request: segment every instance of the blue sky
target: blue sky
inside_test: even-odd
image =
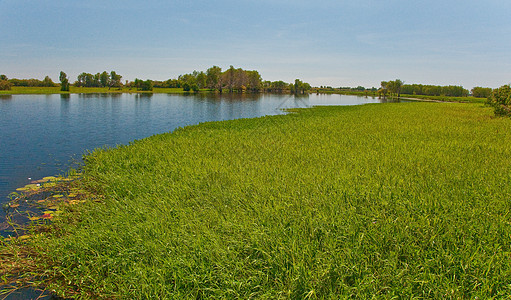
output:
[[[0,74],[5,74],[10,78],[44,78],[47,74],[57,82],[60,70],[65,71],[73,82],[80,72],[94,73],[114,70],[123,76],[123,80],[143,79],[164,80],[183,74],[217,65],[225,69],[231,65],[250,70],[257,69],[265,80],[283,80],[289,82],[299,78],[314,85],[378,87],[382,80],[400,79],[408,83],[448,85],[461,85],[469,89],[475,86],[498,87],[511,82],[511,1],[507,0],[385,0],[337,0],[297,1],[279,0],[162,1],[154,0],[140,1],[8,0],[0,0]]]

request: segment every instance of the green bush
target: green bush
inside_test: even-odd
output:
[[[507,116],[511,115],[511,89],[510,85],[505,85],[497,89],[494,89],[491,94],[488,98],[487,103],[494,108],[495,115],[500,116]]]
[[[0,80],[0,90],[11,90],[12,85],[9,81],[5,80]]]

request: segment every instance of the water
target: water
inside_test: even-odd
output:
[[[0,96],[0,204],[5,204],[10,193],[34,180],[47,176],[62,174],[80,162],[83,154],[98,147],[113,146],[124,144],[156,134],[172,131],[177,128],[202,122],[283,114],[282,109],[318,105],[351,105],[379,102],[379,99],[344,95],[312,95],[297,97],[289,95],[262,94],[254,95],[221,95],[209,94],[187,95],[163,94],[74,94],[70,95],[22,95]]]

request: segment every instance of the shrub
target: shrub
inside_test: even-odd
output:
[[[497,89],[494,89],[491,94],[487,99],[487,103],[494,108],[495,115],[500,116],[504,116],[511,115],[511,85],[505,85]]]
[[[152,91],[153,89],[153,85],[152,81],[148,79],[149,80],[143,81],[141,83],[140,90],[145,91]]]
[[[10,81],[4,80],[0,80],[0,90],[11,90],[12,83],[8,82]]]

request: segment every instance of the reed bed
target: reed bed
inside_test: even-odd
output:
[[[220,298],[334,299],[343,298],[500,298],[511,293],[511,119],[493,117],[490,109],[479,104],[427,103],[388,103],[371,105],[301,109],[286,115],[198,124],[110,149],[98,149],[86,156],[81,186],[102,201],[90,201],[68,208],[53,221],[53,230],[28,240],[40,257],[40,263],[49,286],[61,295],[95,298],[143,299]]]

